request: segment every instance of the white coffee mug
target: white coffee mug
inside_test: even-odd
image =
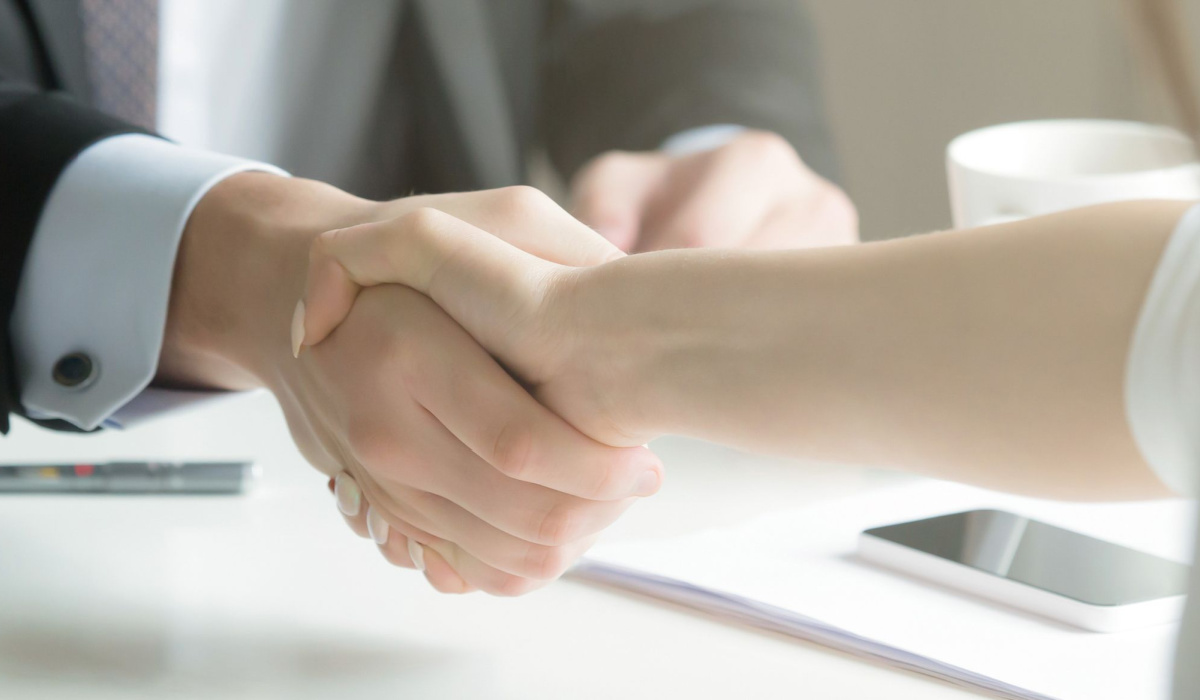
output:
[[[954,226],[960,228],[988,225],[1100,203],[1136,199],[1200,199],[1200,166],[1191,140],[1172,128],[1135,122],[1100,120],[1046,120],[1003,124],[970,132],[952,140],[947,150],[947,167]]]

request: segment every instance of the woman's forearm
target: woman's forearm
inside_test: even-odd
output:
[[[782,253],[675,251],[634,256],[594,267],[566,267],[531,255],[452,215],[432,211],[322,236],[311,260],[305,329],[317,308],[336,319],[339,295],[347,308],[358,286],[398,281],[429,295],[559,415],[596,441],[631,446],[663,432],[690,435],[760,451],[898,467],[997,488],[1063,498],[1131,498],[1167,495],[1167,490],[1144,463],[1125,417],[1124,383],[1127,355],[1144,297],[1164,247],[1189,203],[1129,201],[994,227],[850,247]]]
[[[629,258],[594,273],[639,281],[639,300],[608,320],[638,319],[613,339],[640,358],[626,375],[631,417],[657,432],[682,433],[761,451],[892,466],[994,487],[1056,497],[1150,497],[1167,493],[1142,460],[1125,421],[1123,386],[1126,356],[1141,303],[1163,247],[1188,204],[1173,202],[1134,202],[1100,206],[976,231],[940,234],[848,248],[769,255],[750,253],[670,253]],[[601,345],[596,352],[623,352]]]

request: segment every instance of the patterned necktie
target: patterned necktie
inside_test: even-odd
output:
[[[80,0],[88,75],[93,91],[93,103],[99,109],[139,126],[154,129],[156,116],[158,25],[158,0]]]

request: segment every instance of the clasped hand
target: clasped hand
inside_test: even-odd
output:
[[[655,494],[662,481],[661,464],[642,445],[666,429],[639,398],[651,390],[642,358],[653,354],[627,320],[638,315],[642,328],[653,326],[642,295],[672,294],[669,284],[647,285],[656,275],[561,209],[538,190],[521,187],[473,194],[414,197],[391,204],[381,222],[326,232],[312,244],[306,293],[293,321],[293,340],[302,362],[314,363],[316,381],[341,388],[330,395],[353,396],[356,381],[369,396],[378,375],[400,377],[387,412],[358,400],[307,411],[310,419],[292,429],[303,446],[305,434],[318,436],[308,458],[332,474],[339,505],[356,532],[373,537],[393,564],[419,567],[438,590],[520,594],[558,577],[636,497]],[[619,154],[597,162],[575,186],[579,213],[602,226],[639,209],[636,246],[630,244],[631,229],[613,237],[624,247],[720,244],[719,235],[733,234],[725,245],[826,245],[855,239],[853,210],[779,142],[751,132],[721,150],[654,163],[624,162]],[[604,211],[589,191],[643,190]],[[772,187],[747,187],[730,181],[757,171],[760,176],[776,164]],[[652,177],[606,177],[634,166],[672,170]],[[395,327],[396,343],[378,345],[378,329]],[[358,347],[359,368],[333,362]],[[700,239],[675,240],[688,230]]]
[[[424,295],[405,286],[378,287],[355,295],[348,278],[327,275],[309,313],[328,320],[337,311],[338,332],[326,327],[308,338],[298,361],[303,367],[300,394],[325,400],[280,396],[291,429],[306,457],[333,478],[339,507],[357,533],[371,537],[393,564],[423,568],[432,584],[443,592],[485,591],[503,595],[521,594],[557,577],[638,497],[655,494],[663,480],[661,462],[637,442],[616,448],[589,438],[537,401],[456,323]],[[425,229],[441,219],[487,228],[492,234],[547,258],[570,264],[594,264],[623,255],[532,188],[512,188],[461,195],[413,197],[386,205],[386,215]],[[402,248],[355,249],[384,271],[418,269]],[[314,248],[316,265],[324,270],[321,243]],[[381,391],[380,381],[394,382]]]
[[[434,530],[412,505],[427,508],[435,503],[396,479],[403,473],[390,449],[405,447],[385,435],[368,436],[360,446],[354,477],[368,484],[372,512],[386,512],[386,520],[414,542],[434,550],[469,583],[492,590],[474,558],[517,575],[539,578],[554,575],[590,543],[590,536],[628,503],[622,496],[651,494],[658,484],[642,477],[656,474],[640,451],[624,452],[598,445],[636,447],[663,432],[635,398],[653,387],[637,369],[639,357],[660,354],[640,346],[647,336],[637,331],[655,322],[643,295],[659,293],[645,283],[658,277],[645,263],[686,258],[688,253],[661,253],[625,258],[619,255],[559,256],[556,262],[511,245],[512,236],[500,235],[431,202],[391,220],[326,232],[313,241],[306,292],[297,319],[297,341],[317,356],[342,344],[364,342],[360,328],[387,321],[378,311],[380,295],[407,295],[433,301],[458,324],[448,323],[444,334],[478,342],[487,351],[470,349],[471,364],[451,363],[416,351],[401,371],[415,400],[422,402],[460,440],[510,478],[533,482],[539,489],[497,491],[487,484],[501,484],[501,473],[481,467],[470,471],[484,483],[464,486],[493,500],[475,504],[484,510],[511,509],[525,497],[534,509],[551,497],[559,499],[550,538],[542,527],[496,521],[503,534],[480,522],[464,528]],[[523,206],[539,213],[529,219],[547,221],[574,232],[577,225],[550,200],[532,190],[519,190]],[[553,565],[530,570],[521,566],[529,551],[553,552]],[[518,379],[538,401],[499,397],[501,387],[516,388]],[[645,472],[604,464],[620,454]],[[531,435],[527,426],[542,423],[562,434]],[[469,386],[490,399],[465,407]],[[587,230],[579,232],[577,243],[603,241]],[[489,364],[490,352],[516,379]],[[485,435],[476,434],[473,425],[493,426]],[[430,390],[440,384],[452,391],[440,395]],[[552,456],[534,445],[553,446]],[[454,376],[438,378],[448,365]],[[429,430],[442,430],[430,419]],[[468,411],[466,420],[453,411]],[[558,426],[555,413],[567,422]]]

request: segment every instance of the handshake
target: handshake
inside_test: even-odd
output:
[[[721,353],[721,332],[701,334],[689,310],[705,302],[691,272],[715,259],[682,251],[629,257],[620,249],[715,245],[824,245],[854,240],[853,211],[838,190],[809,172],[783,141],[752,132],[717,151],[678,158],[649,154],[614,154],[597,161],[576,180],[577,211],[608,238],[580,222],[539,191],[527,187],[367,202],[320,183],[248,172],[221,183],[196,208],[183,239],[160,369],[160,382],[238,389],[265,385],[276,395],[301,453],[330,479],[338,507],[357,534],[370,537],[393,565],[419,568],[438,591],[521,595],[557,578],[637,499],[655,494],[664,482],[663,466],[643,444],[661,433],[697,433],[690,403],[720,396],[730,378],[697,376],[696,364],[680,358]],[[739,164],[764,161],[781,169],[768,182]]]

